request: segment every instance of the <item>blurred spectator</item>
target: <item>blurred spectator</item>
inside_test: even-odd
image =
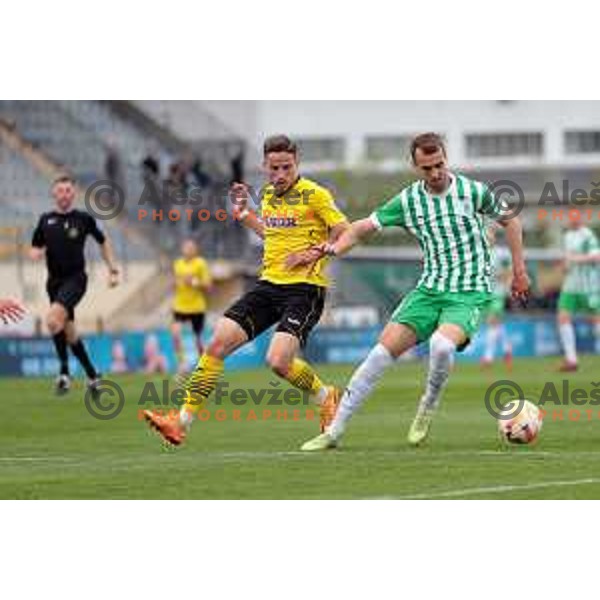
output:
[[[169,198],[174,198],[176,193],[180,198],[182,193],[187,195],[188,187],[187,173],[188,169],[186,162],[182,159],[171,164],[169,168],[169,172],[165,182],[168,195]]]
[[[107,147],[104,170],[106,178],[120,188],[124,197],[126,196],[125,183],[121,156],[115,140],[111,137],[107,142]],[[113,191],[111,201],[113,203],[117,200],[116,196],[118,195],[118,191]]]
[[[193,163],[190,170],[190,174],[192,175],[194,184],[201,188],[208,188],[211,184],[211,179],[208,173],[204,170],[202,160],[200,157],[197,157]]]
[[[144,371],[149,374],[154,373],[166,373],[168,369],[166,356],[161,351],[160,345],[157,336],[153,334],[149,334],[145,339],[144,348]]]
[[[124,344],[122,340],[115,340],[113,344],[111,353],[112,355],[112,359],[110,368],[110,372],[115,373],[125,373],[129,371],[129,367],[127,361],[127,356]]]
[[[188,186],[187,173],[188,167],[184,158],[171,164],[169,168],[169,173],[164,183],[164,188],[163,207],[165,211],[176,210],[181,212],[185,210],[186,199],[188,196]],[[188,226],[187,221],[171,220],[165,216],[165,221],[169,221],[174,229],[177,225],[176,231],[180,236],[185,234],[185,230]]]
[[[150,150],[141,163],[141,169],[142,179],[144,186],[142,197],[147,200],[156,208],[161,208],[162,205],[160,197],[160,165],[159,160],[155,157],[154,153]]]
[[[142,175],[143,182],[151,181],[157,183],[160,177],[160,164],[158,160],[151,151],[144,158],[141,163]]]
[[[244,182],[244,151],[243,147],[241,147],[235,154],[232,158],[230,163],[231,173],[231,182]]]

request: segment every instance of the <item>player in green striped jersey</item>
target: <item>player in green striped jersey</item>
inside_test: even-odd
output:
[[[591,317],[595,331],[597,352],[600,338],[600,264],[600,246],[597,238],[591,229],[585,227],[580,218],[569,221],[568,229],[564,235],[565,264],[566,274],[559,299],[557,320],[559,333],[564,353],[564,360],[559,370],[567,372],[576,371],[578,367],[575,332],[572,320],[573,314],[582,313]]]
[[[350,418],[371,392],[386,369],[401,355],[418,343],[430,340],[430,361],[426,387],[408,436],[409,442],[414,445],[421,443],[428,435],[433,415],[438,405],[453,363],[455,351],[464,349],[477,330],[491,297],[492,289],[492,256],[483,220],[486,215],[504,227],[513,265],[512,295],[524,299],[529,291],[529,279],[526,273],[522,248],[522,232],[519,219],[503,213],[502,207],[485,185],[449,170],[443,139],[436,134],[428,133],[416,137],[411,144],[411,155],[415,169],[421,178],[408,186],[367,218],[357,221],[332,245],[323,244],[314,251],[334,256],[342,255],[371,233],[392,226],[402,226],[416,237],[423,254],[423,271],[415,289],[404,298],[383,330],[378,343],[354,373],[344,393],[335,417],[324,433],[301,446],[304,451],[322,450],[336,446]]]

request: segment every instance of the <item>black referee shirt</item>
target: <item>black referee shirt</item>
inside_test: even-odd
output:
[[[32,246],[40,248],[46,248],[46,263],[50,279],[59,279],[73,276],[85,272],[85,263],[84,248],[87,235],[91,235],[99,244],[103,244],[106,238],[103,232],[99,229],[95,219],[86,212],[74,209],[65,214],[55,211],[42,214],[34,231],[32,241]]]

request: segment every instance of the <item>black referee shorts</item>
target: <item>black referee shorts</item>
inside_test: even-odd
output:
[[[198,336],[201,334],[204,326],[205,317],[205,313],[184,313],[176,311],[173,311],[173,321],[182,323],[189,322],[195,335]]]
[[[278,322],[276,331],[288,333],[298,338],[302,346],[305,345],[308,335],[320,319],[324,306],[326,291],[324,287],[304,283],[296,284],[276,284],[261,280],[251,290],[242,297],[225,312],[224,316],[236,322],[244,329],[249,339],[253,339]]]
[[[87,276],[84,272],[69,277],[61,278],[50,278],[47,282],[47,293],[51,303],[56,303],[60,304],[66,309],[68,316],[68,320],[74,321],[74,310],[85,294],[87,287]]]

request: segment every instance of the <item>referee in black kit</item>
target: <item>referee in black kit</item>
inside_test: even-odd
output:
[[[105,234],[99,229],[95,219],[87,213],[73,208],[76,194],[76,182],[70,175],[61,175],[53,181],[51,190],[55,203],[55,210],[42,214],[34,231],[32,241],[31,258],[38,261],[45,253],[48,276],[46,288],[51,304],[46,317],[46,322],[53,339],[60,362],[60,373],[56,380],[55,389],[57,394],[64,394],[68,392],[71,382],[68,364],[67,345],[78,360],[87,375],[89,388],[94,390],[98,382],[99,374],[91,362],[83,343],[76,332],[74,320],[74,310],[85,294],[87,285],[87,275],[85,269],[84,247],[87,236],[91,235],[101,247],[101,253],[109,271],[109,287],[117,286],[119,273],[116,267],[112,246]]]

